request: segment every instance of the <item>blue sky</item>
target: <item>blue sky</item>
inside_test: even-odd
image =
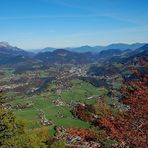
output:
[[[42,48],[47,46],[54,47],[65,47],[87,45],[107,45],[107,44],[120,42],[125,43],[144,42],[148,42],[148,0],[0,0],[0,41],[6,41],[13,45],[20,46],[18,47],[31,49],[36,48]]]

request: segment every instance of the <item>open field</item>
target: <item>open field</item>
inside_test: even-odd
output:
[[[89,83],[76,79],[74,79],[70,82],[72,85],[71,89],[63,90],[60,95],[55,92],[50,91],[52,87],[53,88],[57,88],[56,87],[55,83],[51,83],[48,87],[47,91],[45,91],[37,95],[30,96],[24,95],[18,95],[17,96],[15,92],[10,92],[5,95],[9,98],[11,98],[8,102],[12,107],[16,116],[17,120],[19,120],[23,121],[28,128],[37,128],[42,126],[39,120],[39,116],[40,112],[44,112],[46,118],[54,124],[50,125],[49,128],[50,134],[54,134],[54,127],[57,126],[62,126],[66,128],[74,127],[79,128],[90,128],[91,125],[79,119],[75,118],[74,117],[71,112],[72,108],[73,108],[72,104],[79,102],[91,104],[93,104],[97,101],[96,96],[99,97],[99,96],[107,94],[107,90],[95,87]],[[32,104],[32,106],[28,108],[21,108],[19,109],[15,107],[18,105],[22,105],[26,104],[28,103]],[[61,105],[57,105],[53,102],[57,100],[61,100],[63,104]],[[92,97],[95,96],[94,98]]]

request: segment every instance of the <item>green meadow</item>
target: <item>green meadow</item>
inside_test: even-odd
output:
[[[71,81],[72,85],[71,89],[63,90],[61,94],[59,95],[50,91],[50,88],[55,88],[55,83],[51,84],[47,90],[47,91],[41,93],[41,94],[30,96],[18,96],[9,102],[12,106],[16,106],[17,104],[21,104],[29,102],[30,102],[34,105],[32,107],[23,109],[14,109],[14,112],[18,120],[22,120],[26,125],[29,128],[37,128],[42,126],[39,121],[39,117],[38,116],[40,112],[44,112],[45,113],[45,117],[50,121],[52,121],[53,125],[49,126],[49,130],[50,134],[54,134],[54,127],[57,126],[62,126],[66,128],[74,127],[79,128],[90,128],[91,125],[88,123],[80,120],[74,117],[71,112],[72,108],[72,106],[70,106],[70,103],[79,102],[85,102],[89,104],[93,104],[97,101],[96,100],[95,98],[89,99],[88,98],[92,96],[98,96],[98,97],[107,93],[107,90],[103,89],[100,89],[95,87],[89,83],[79,80],[76,79]],[[53,102],[53,100],[55,100],[59,98],[63,101],[63,105],[61,106],[56,106]],[[10,97],[12,97],[16,95],[12,93],[10,93],[6,94]]]

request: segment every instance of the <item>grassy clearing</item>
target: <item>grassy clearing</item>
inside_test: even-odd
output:
[[[73,88],[69,90],[66,90],[62,92],[61,97],[63,99],[67,102],[76,101],[80,101],[84,102],[87,101],[87,102],[91,103],[91,101],[93,102],[92,103],[96,102],[94,100],[89,100],[89,102],[87,99],[88,97],[93,96],[95,95],[100,96],[107,93],[107,90],[103,89],[105,90],[99,89],[88,83],[80,80],[72,80]]]
[[[17,120],[22,121],[23,121],[28,128],[36,128],[40,127],[40,125],[38,121],[38,114],[39,112],[33,108],[30,109],[18,110],[14,112],[17,118]]]
[[[26,98],[15,97],[15,99],[10,102],[12,105],[16,105],[18,103],[22,103],[26,101],[30,101],[33,103],[33,107],[20,110],[15,110],[15,114],[18,120],[22,120],[26,124],[28,128],[36,128],[41,127],[40,123],[39,122],[38,115],[40,111],[44,112],[47,119],[52,121],[55,125],[49,126],[49,132],[52,136],[55,133],[54,128],[54,126],[62,126],[66,128],[74,127],[79,128],[90,128],[90,124],[86,122],[80,120],[73,117],[73,116],[70,109],[73,109],[66,104],[71,102],[71,99],[73,102],[78,101],[85,102],[91,104],[95,104],[96,100],[97,99],[88,99],[90,100],[86,99],[91,96],[99,96],[107,93],[107,91],[103,89],[99,89],[95,87],[90,84],[80,80],[73,80],[70,82],[74,85],[71,89],[63,91],[60,96],[55,93],[48,91],[43,93],[39,95],[35,95],[29,98],[24,99]],[[64,106],[57,106],[51,102],[55,99],[59,98],[59,97],[63,100],[64,104]],[[55,87],[54,83],[53,86],[49,86],[52,88]]]
[[[55,125],[53,126],[49,126],[49,131],[51,135],[54,134],[54,126],[60,126],[62,126],[66,128],[70,127],[85,128],[89,128],[90,125],[89,124],[78,119],[74,119],[72,115],[71,110],[69,107],[65,106],[60,106],[58,107],[54,105],[50,99],[48,100],[43,97],[39,96],[35,96],[31,99],[34,105],[34,107],[28,109],[18,110],[15,111],[15,115],[16,115],[18,120],[23,120],[23,121],[27,126],[29,128],[37,128],[41,126],[38,120],[38,115],[40,111],[43,111],[45,114],[47,119],[52,121],[54,124]],[[63,116],[64,117],[59,117],[59,114]]]

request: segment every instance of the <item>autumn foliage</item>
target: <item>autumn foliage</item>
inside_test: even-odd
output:
[[[68,130],[68,134],[71,136],[79,136],[83,139],[88,139],[86,140],[90,139],[93,140],[97,138],[97,134],[94,132],[90,130],[83,129],[79,129],[71,128]]]
[[[141,73],[139,69],[137,69],[133,68],[132,70],[133,74],[137,77],[137,80],[128,82],[122,89],[123,97],[123,103],[129,106],[130,108],[126,111],[126,115],[123,116],[125,117],[102,117],[100,121],[101,126],[106,129],[111,138],[115,138],[125,144],[125,146],[144,147],[148,147],[147,139],[148,135],[148,77],[147,73],[143,74]],[[147,65],[146,62],[142,61],[139,63],[142,63],[145,67],[146,69]]]
[[[140,69],[136,68],[131,68],[131,70],[136,79],[129,82],[125,82],[125,85],[122,87],[121,92],[123,96],[122,103],[126,105],[128,107],[127,108],[122,115],[116,115],[116,116],[111,113],[109,113],[107,109],[101,110],[107,112],[96,118],[93,113],[94,113],[93,107],[91,113],[87,106],[76,106],[75,113],[75,115],[79,118],[89,122],[96,126],[98,126],[107,132],[108,136],[112,139],[115,139],[120,142],[120,146],[118,147],[133,147],[144,148],[148,147],[148,94],[148,59],[143,59],[145,60],[139,60],[140,66],[141,67],[145,68],[145,72],[144,73],[140,71]]]

